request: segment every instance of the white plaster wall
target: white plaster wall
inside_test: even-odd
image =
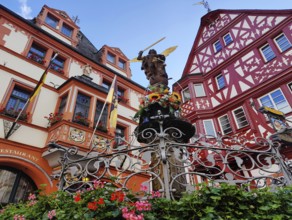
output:
[[[0,84],[1,82],[0,91],[0,101],[2,102],[4,96],[9,86],[10,78],[11,80],[11,75],[8,73],[0,69]]]
[[[115,71],[123,75],[123,76],[127,77],[126,73],[125,73],[122,71],[116,68],[111,65],[110,66],[107,62],[106,66]]]
[[[84,74],[83,73],[83,71],[79,63],[78,63],[74,61],[72,61],[70,65],[69,72],[69,78],[75,76]]]
[[[130,90],[129,93],[129,100],[131,107],[132,107],[138,110],[139,108],[140,103],[139,102],[139,98],[142,97],[142,94],[139,94],[132,90]]]
[[[43,127],[47,127],[48,123],[48,120],[43,117],[48,116],[49,116],[50,113],[54,113],[55,111],[55,107],[57,103],[58,98],[58,94],[50,90],[43,87],[42,87],[38,97],[37,96],[36,105],[34,112],[32,120],[32,123]]]
[[[11,30],[10,34],[9,35],[5,35],[3,39],[5,41],[4,46],[18,53],[19,53],[23,52],[25,47],[28,40],[28,36],[26,35],[24,31],[21,30],[20,31],[18,27],[16,31],[15,28],[13,25],[9,24],[4,24],[3,26]]]
[[[133,111],[133,110],[126,107],[122,105],[118,105],[118,114],[126,118],[131,119],[133,119],[131,118],[135,115],[136,111]]]
[[[9,138],[9,140],[24,144],[33,146],[38,148],[42,148],[45,147],[45,143],[47,138],[47,132],[42,131],[34,128],[22,125],[22,126],[19,127],[18,130],[13,133]]]
[[[70,45],[71,45],[71,42],[64,37],[58,34],[54,31],[50,29],[45,26],[41,26],[42,29],[56,37],[66,43]]]

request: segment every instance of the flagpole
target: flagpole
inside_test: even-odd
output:
[[[5,137],[5,139],[9,138],[10,135],[16,124],[16,123],[23,112],[27,105],[31,100],[33,97],[35,93],[38,88],[37,88],[40,81],[39,81],[37,85],[32,93],[32,94],[28,99],[23,107],[14,121],[11,127],[7,133]],[[54,57],[51,58],[53,59],[51,59],[49,64],[45,70],[41,78],[40,78],[41,80],[46,72],[47,72],[51,65],[54,59],[57,57],[58,53],[55,53]]]
[[[92,136],[90,140],[89,145],[90,146],[93,140],[94,134],[95,133],[100,120],[105,107],[107,103],[106,100],[101,111],[101,114],[100,114],[95,126],[93,131]]]
[[[94,128],[89,144],[89,148],[90,147],[93,140],[94,135],[98,126],[100,120],[102,116],[104,109],[106,105],[109,100],[108,100],[110,97],[109,98],[110,94],[110,90],[111,90],[113,85],[114,85],[116,78],[116,74],[112,82],[111,86],[109,90],[108,96],[107,96],[103,106],[101,112]]]

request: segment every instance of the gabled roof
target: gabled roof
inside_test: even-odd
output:
[[[51,8],[46,5],[42,6],[45,7],[49,9],[49,10],[54,12],[55,13],[59,15],[69,23],[72,25],[79,27],[76,25],[76,24],[65,11],[52,8]]]
[[[121,48],[115,47],[111,47],[107,45],[102,46],[105,47],[107,47],[119,54],[119,56],[125,58],[123,59],[129,60],[126,56],[120,49]]]
[[[242,16],[247,15],[257,15],[268,16],[266,15],[275,16],[284,16],[282,15],[291,16],[292,14],[292,9],[274,10],[251,10],[247,9],[239,10],[217,9],[219,10],[212,11],[208,13],[202,17],[199,29],[193,44],[186,63],[182,76],[185,76],[190,68],[194,59],[197,49],[202,45],[206,43],[215,43],[211,40],[215,40],[218,34],[224,34],[220,32],[234,21],[239,20]],[[222,19],[221,25],[220,27],[216,26],[216,22],[218,18]],[[215,27],[211,34],[210,30],[213,25]]]

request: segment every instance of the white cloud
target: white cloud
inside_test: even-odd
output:
[[[21,11],[21,16],[27,19],[31,19],[32,17],[31,13],[32,11],[31,7],[27,5],[27,0],[19,0]]]

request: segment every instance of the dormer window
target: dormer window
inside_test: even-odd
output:
[[[126,65],[126,62],[120,59],[119,60],[118,65],[121,69],[125,69]]]
[[[107,56],[107,60],[112,63],[115,63],[115,55],[114,55],[110,53],[108,53]]]
[[[72,38],[70,37],[72,37],[73,29],[74,28],[72,28],[66,24],[64,22],[61,29],[61,32],[68,37]]]
[[[45,20],[45,23],[52,27],[56,29],[59,21],[57,18],[50,14],[48,14]]]

